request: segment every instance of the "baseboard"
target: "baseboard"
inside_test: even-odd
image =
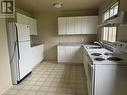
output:
[[[13,85],[10,86],[6,89],[0,93],[0,95],[4,94],[6,91],[10,89]]]

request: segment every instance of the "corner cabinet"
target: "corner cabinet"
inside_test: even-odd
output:
[[[97,34],[98,17],[99,16],[79,16],[77,17],[58,17],[58,34],[61,35],[69,35],[84,34]]]
[[[28,16],[18,13],[17,14],[17,23],[26,24],[30,26],[30,35],[38,35],[37,32],[37,20]]]
[[[82,49],[81,48],[83,47],[79,46],[57,46],[57,57],[58,55],[57,59],[58,63],[82,63]]]

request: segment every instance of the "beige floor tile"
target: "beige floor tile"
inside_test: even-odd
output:
[[[44,82],[37,81],[34,85],[39,86],[41,86]]]
[[[48,91],[48,88],[50,87],[40,87],[39,91]]]
[[[23,85],[14,85],[11,89],[19,90],[23,88],[25,86]]]
[[[76,91],[77,95],[83,95],[87,94],[87,91],[84,89],[76,89]]]
[[[37,95],[46,95],[46,92],[45,92],[40,91],[35,94]]]
[[[34,86],[30,89],[32,90],[36,90],[35,91],[39,90],[41,86]]]
[[[40,64],[34,68],[32,73],[18,85],[14,86],[11,88],[4,94],[2,95],[88,95],[87,93],[86,78],[83,67],[82,65],[66,64],[56,64],[56,62],[54,62],[46,61],[42,63],[44,64]]]
[[[28,91],[29,90],[23,90],[19,91],[16,95],[27,95]]]
[[[56,93],[54,92],[48,92],[44,95],[56,95]]]
[[[50,86],[51,82],[47,81],[43,83],[43,86]]]
[[[4,94],[7,95],[5,94],[10,95],[16,95],[17,94],[19,90],[18,90],[10,89],[12,90],[9,90]]]
[[[31,91],[31,90],[25,95],[36,95],[38,93],[35,91]]]
[[[30,81],[25,84],[23,85],[34,85],[36,83],[32,81]]]
[[[32,86],[28,85],[25,86],[21,89],[25,90],[28,90],[32,88]]]
[[[67,93],[65,93],[57,92],[56,95],[67,95]]]
[[[56,91],[59,93],[61,93],[65,94],[67,91],[67,89],[65,88],[60,88]]]

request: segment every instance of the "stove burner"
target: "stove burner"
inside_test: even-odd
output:
[[[90,55],[99,56],[103,54],[97,53],[93,53]]]
[[[109,56],[112,55],[114,54],[112,53],[107,53],[109,52],[103,54]]]
[[[102,58],[101,58],[97,57],[99,58],[94,58],[94,60],[98,61],[102,61],[106,59]]]
[[[109,57],[108,60],[111,61],[122,61],[122,59],[117,57]]]

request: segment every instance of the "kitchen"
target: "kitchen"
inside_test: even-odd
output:
[[[0,18],[0,29],[1,33],[0,38],[0,56],[1,60],[0,65],[0,94],[5,95],[62,95],[122,95],[126,95],[127,91],[126,90],[127,79],[126,74],[126,59],[127,61],[126,52],[127,43],[126,33],[126,13],[127,9],[126,4],[126,0],[90,0],[82,1],[84,0],[75,1],[67,0],[45,1],[34,1],[16,0],[16,18],[10,20],[6,19]],[[29,43],[29,48],[31,53],[28,56],[28,51],[24,52],[22,57],[26,60],[24,64],[30,66],[29,70],[25,75],[23,72],[23,78],[18,78],[19,84],[12,86],[13,82],[11,81],[13,80],[12,76],[18,75],[11,72],[15,69],[10,68],[10,62],[13,55],[13,50],[15,49],[9,50],[11,46],[14,48],[9,39],[8,34],[12,35],[13,33],[7,32],[9,31],[13,32],[12,27],[8,28],[7,21],[11,23],[12,26],[16,25],[15,31],[20,31],[20,29],[22,34],[26,30],[30,32],[27,35]],[[25,71],[23,64],[21,63],[20,72]],[[72,2],[75,4],[72,7]],[[22,65],[24,70],[21,70]],[[18,37],[19,42],[20,34]],[[95,42],[101,40],[101,42]],[[11,53],[11,58],[9,57]],[[27,66],[26,70],[29,68]]]

